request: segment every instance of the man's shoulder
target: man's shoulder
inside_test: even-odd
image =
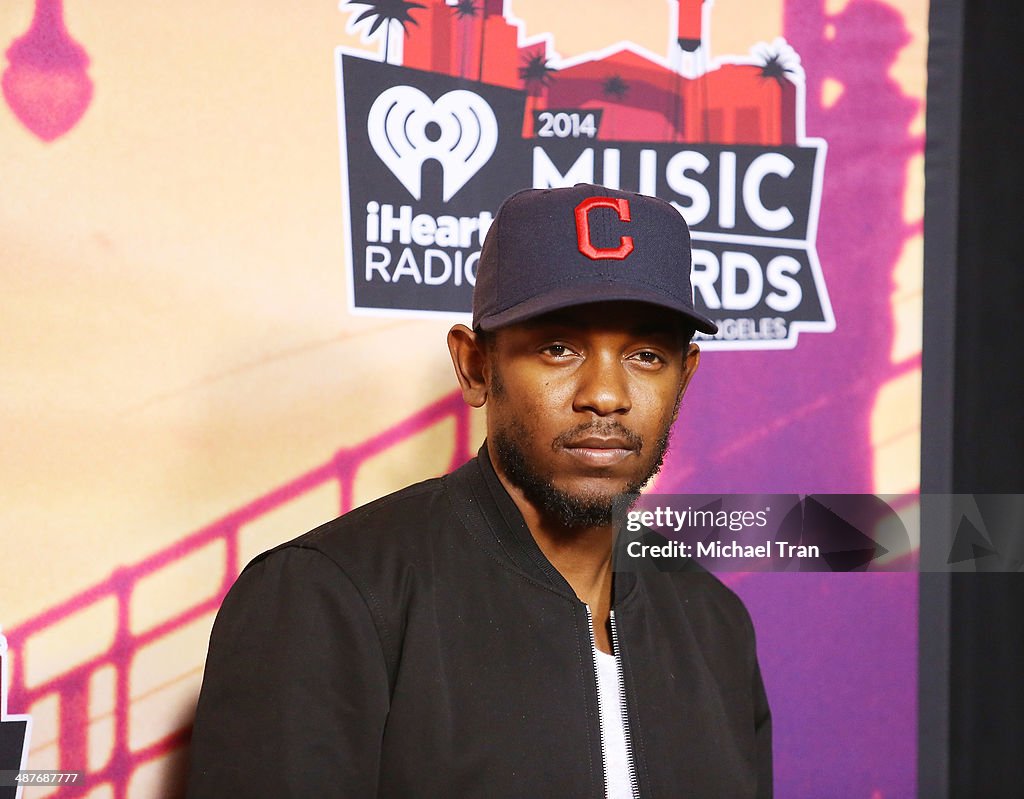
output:
[[[649,591],[654,584],[671,594],[670,600],[663,595],[661,601],[670,601],[681,605],[688,619],[698,633],[702,632],[712,635],[721,635],[724,630],[733,630],[742,637],[752,636],[753,632],[751,617],[743,601],[737,593],[719,577],[709,571],[698,562],[689,557],[677,561],[677,568],[645,575]]]
[[[749,621],[748,611],[739,595],[719,577],[710,572],[694,560],[692,571],[676,573],[674,583],[679,594],[685,598],[718,609],[720,613],[734,617],[738,620]]]
[[[638,576],[649,585],[649,591],[656,585],[662,590],[668,590],[672,597],[671,601],[680,603],[687,608],[690,615],[703,614],[718,620],[749,625],[749,615],[744,604],[738,595],[716,575],[712,573],[693,557],[659,558],[655,565],[641,560],[642,567],[637,569]],[[652,544],[664,544],[664,538],[650,528],[645,528],[639,538],[629,539]],[[620,553],[626,549],[620,545]]]
[[[315,550],[345,570],[362,562],[382,559],[403,560],[415,558],[417,551],[429,545],[429,539],[438,531],[450,526],[454,517],[448,497],[445,477],[427,479],[386,495],[345,513],[293,539],[286,541],[256,557],[250,565],[269,558],[279,557],[297,549]]]
[[[746,651],[750,657],[754,657],[755,632],[750,614],[740,596],[717,576],[696,564],[699,569],[689,573],[676,573],[674,581],[677,593],[683,603],[693,632],[711,659],[715,651],[727,653],[730,658],[738,651]]]
[[[328,546],[336,540],[345,541],[373,534],[380,534],[392,539],[406,535],[414,535],[418,531],[450,515],[450,507],[444,477],[436,477],[416,483],[371,501],[340,516],[310,531],[296,540],[308,546]]]

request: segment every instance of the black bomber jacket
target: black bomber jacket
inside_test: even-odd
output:
[[[188,795],[191,799],[281,797],[537,797],[601,799],[605,795],[594,657],[587,608],[538,548],[515,505],[496,476],[484,446],[479,456],[448,476],[417,484],[358,509],[253,559],[229,592],[215,622],[192,739]],[[748,614],[738,598],[714,577],[696,567],[681,572],[614,574],[614,643],[619,657],[636,796],[738,799],[772,796],[771,725]]]

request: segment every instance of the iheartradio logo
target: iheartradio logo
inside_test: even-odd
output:
[[[416,200],[422,197],[422,166],[426,160],[433,159],[441,165],[443,173],[442,199],[447,202],[485,165],[494,153],[498,139],[498,125],[492,109],[482,97],[467,90],[453,90],[432,101],[425,93],[411,86],[401,85],[383,91],[374,102],[368,114],[367,130],[372,147],[383,162]]]

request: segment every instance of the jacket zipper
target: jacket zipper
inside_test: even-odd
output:
[[[612,643],[617,669],[620,706],[625,738],[628,776],[631,792],[634,799],[639,799],[640,795],[633,753],[629,721],[626,702],[626,695],[620,649],[615,621],[614,610],[610,610],[610,622],[612,638]],[[591,625],[591,634],[593,637],[593,630]]]
[[[640,799],[639,789],[634,762],[629,724],[626,705],[626,697],[616,629],[614,617],[614,611],[610,611],[612,642],[618,675],[618,688],[621,714],[625,740],[628,779],[632,796],[636,799]],[[585,604],[597,692],[598,715],[600,738],[603,779],[607,796],[608,766],[608,758],[605,741],[605,731],[602,723],[601,707],[600,674],[591,608]]]

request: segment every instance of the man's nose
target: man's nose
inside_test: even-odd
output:
[[[628,373],[617,353],[595,354],[588,356],[577,372],[578,382],[575,394],[573,408],[577,411],[590,411],[602,416],[628,412],[631,408]]]

